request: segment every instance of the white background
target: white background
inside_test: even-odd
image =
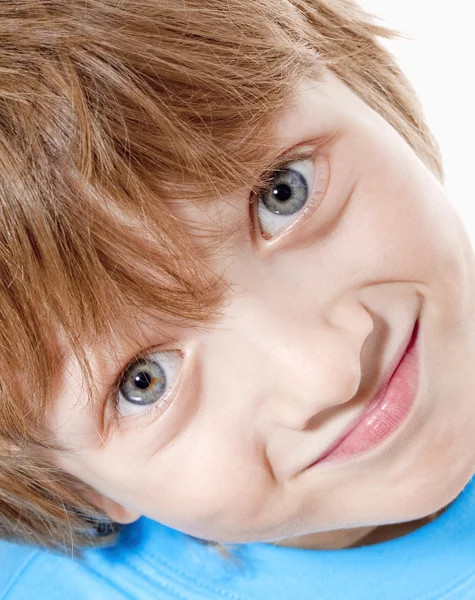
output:
[[[446,176],[446,188],[453,203],[463,220],[475,246],[475,36],[475,1],[469,0],[358,0],[359,4],[369,12],[380,17],[386,25],[411,36],[412,41],[404,40],[383,42],[394,55],[415,88],[422,102],[428,122],[438,141],[442,151]]]

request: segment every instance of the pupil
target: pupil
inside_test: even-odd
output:
[[[138,372],[134,377],[134,382],[136,386],[140,389],[147,389],[150,385],[152,381],[152,378],[149,373],[145,372]]]
[[[276,200],[280,202],[284,202],[286,201],[291,197],[292,193],[290,187],[286,184],[279,184],[274,188],[272,193]]]

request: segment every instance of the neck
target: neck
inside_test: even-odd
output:
[[[327,550],[355,548],[372,545],[401,537],[410,533],[429,523],[442,514],[449,507],[444,508],[428,516],[418,520],[388,525],[326,531],[289,538],[280,541],[274,544],[279,546],[292,547],[304,549]]]

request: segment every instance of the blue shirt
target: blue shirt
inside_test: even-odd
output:
[[[144,518],[125,528],[117,545],[110,548],[85,551],[82,561],[26,546],[0,541],[0,600],[137,600],[165,599],[194,600],[277,600],[281,599],[302,600],[475,600],[475,475],[456,499],[436,520],[400,538],[366,547],[337,550],[308,550],[280,547],[262,543],[233,546],[234,559],[223,558],[215,548],[207,547],[197,540]]]

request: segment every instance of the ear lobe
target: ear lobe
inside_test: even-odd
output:
[[[122,524],[129,524],[134,522],[138,520],[141,516],[141,514],[131,509],[127,508],[120,504],[108,498],[104,498],[105,502],[103,502],[103,509],[110,518],[115,522]]]
[[[102,495],[96,491],[90,490],[90,499],[93,503],[96,506],[102,510],[108,515],[110,519],[117,523],[124,524],[129,524],[138,520],[141,516],[141,514],[120,504],[112,499]]]

